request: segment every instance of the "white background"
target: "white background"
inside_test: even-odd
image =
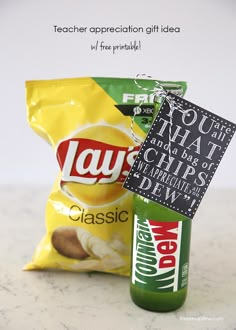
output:
[[[114,1],[96,0],[0,0],[0,89],[1,123],[0,148],[1,152],[0,173],[0,183],[52,184],[58,168],[52,149],[31,130],[27,124],[24,85],[25,80],[45,79],[88,76],[103,76],[134,77],[139,73],[145,73],[162,80],[186,80],[188,84],[187,99],[231,121],[236,122],[235,94],[236,90],[236,0],[183,0],[161,1],[157,0],[135,1],[120,0]],[[181,32],[176,34],[109,34],[96,36],[92,34],[60,34],[54,32],[53,25],[64,26],[124,26],[131,25],[136,26],[167,25],[180,27]],[[213,179],[211,186],[228,188],[236,187],[235,167],[236,163],[236,138],[234,137]],[[110,44],[118,44],[136,40],[141,42],[141,51],[119,51],[114,56],[111,52],[91,51],[90,44],[95,44],[97,40]]]

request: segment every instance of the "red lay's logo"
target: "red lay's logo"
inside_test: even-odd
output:
[[[74,182],[91,185],[97,183],[104,184],[116,182],[124,182],[125,179],[138,153],[140,147],[138,146],[124,147],[116,146],[95,140],[83,138],[71,138],[60,143],[57,149],[57,157],[62,173],[62,182]]]

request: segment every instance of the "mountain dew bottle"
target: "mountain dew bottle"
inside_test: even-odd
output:
[[[139,306],[148,310],[160,312],[166,312],[174,310],[180,307],[184,303],[187,293],[189,262],[190,239],[191,231],[191,220],[185,216],[159,204],[139,195],[134,194],[133,225],[133,234],[132,255],[131,276],[130,291],[132,300]],[[159,111],[156,106],[155,112]]]
[[[154,311],[165,312],[177,309],[183,304],[186,298],[187,292],[189,261],[189,254],[191,227],[191,219],[188,218],[172,210],[158,204],[139,195],[134,195],[134,217],[132,261],[131,282],[130,290],[132,299],[136,304],[143,308]]]

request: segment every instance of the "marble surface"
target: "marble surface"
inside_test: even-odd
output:
[[[0,189],[1,224],[0,253],[1,260],[0,267],[0,330],[16,330],[21,329],[28,330],[92,330],[96,329],[111,330],[127,330],[212,329],[231,330],[236,329],[236,191],[218,190],[209,189],[194,219],[191,249],[189,288],[188,298],[184,306],[175,312],[165,313],[154,313],[143,310],[132,303],[129,294],[129,282],[128,278],[96,273],[91,274],[85,273],[81,274],[65,272],[43,271],[26,272],[21,269],[30,259],[37,244],[44,232],[44,208],[47,196],[49,192],[49,187],[22,187],[6,186]]]

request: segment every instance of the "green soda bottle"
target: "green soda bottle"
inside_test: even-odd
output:
[[[134,194],[132,259],[130,291],[131,297],[135,304],[145,309],[160,312],[166,312],[174,310],[180,307],[184,302],[186,298],[187,292],[189,261],[191,226],[191,220],[185,216],[165,207],[142,196]],[[156,104],[154,112],[158,112],[159,106]]]
[[[132,299],[138,306],[152,311],[165,312],[177,309],[184,303],[187,293],[188,272],[189,264],[189,255],[191,228],[191,219],[139,195],[134,195],[134,213],[133,236],[132,263],[130,291]]]

